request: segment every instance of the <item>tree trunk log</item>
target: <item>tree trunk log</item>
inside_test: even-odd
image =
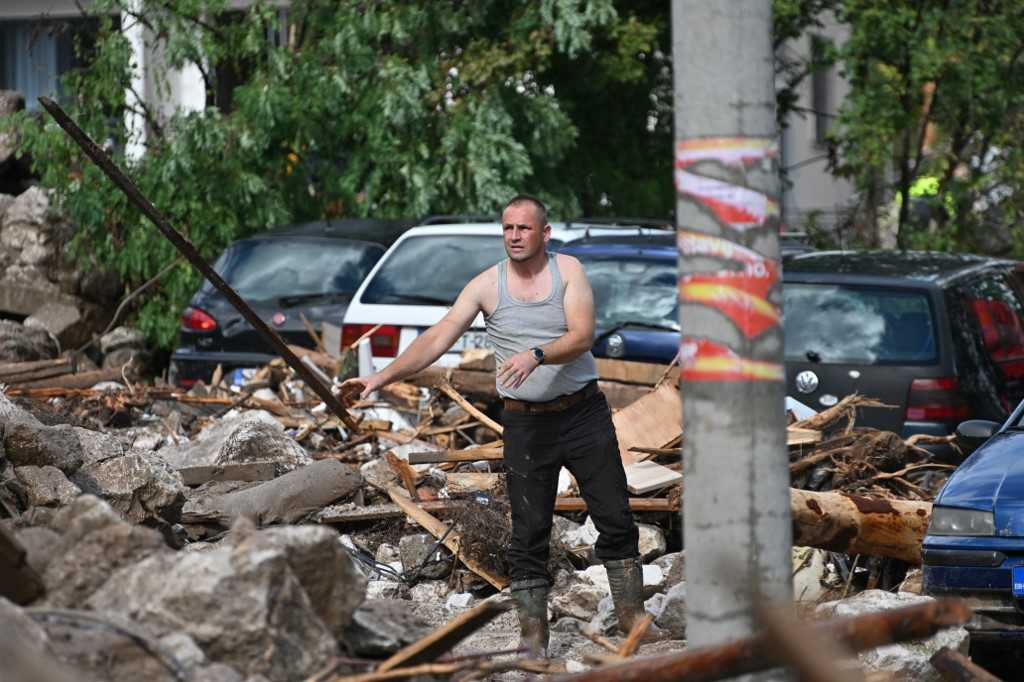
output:
[[[791,508],[793,523],[793,545],[808,546],[849,554],[864,554],[897,558],[914,565],[921,565],[921,546],[930,518],[931,502],[877,499],[835,492],[819,492],[791,489]]]

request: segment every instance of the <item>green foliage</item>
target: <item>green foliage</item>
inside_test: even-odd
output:
[[[87,69],[69,74],[62,85],[64,107],[94,139],[106,141],[142,191],[210,259],[232,240],[276,225],[326,217],[407,217],[439,212],[493,213],[515,192],[533,192],[549,202],[555,215],[571,218],[603,196],[616,207],[643,214],[665,215],[672,209],[670,104],[667,19],[664,4],[581,0],[390,2],[292,0],[283,31],[278,9],[260,1],[243,12],[227,12],[228,0],[145,0],[128,21],[143,23],[171,66],[200,68],[207,84],[207,108],[165,116],[143,105],[140,111],[149,121],[145,155],[127,160],[124,115],[129,109],[130,47],[117,20],[133,4],[123,0],[97,0],[89,10],[102,19]],[[176,256],[172,246],[138,214],[51,120],[23,114],[15,120],[24,151],[31,153],[38,174],[77,231],[72,248],[120,274],[128,287],[140,286]],[[170,346],[177,332],[177,315],[200,281],[190,267],[183,264],[154,287],[136,312],[138,324],[161,346]],[[167,94],[169,80],[158,76],[156,91]],[[661,88],[661,100],[652,103],[651,92]]]
[[[906,247],[1001,251],[1024,255],[1024,248],[1017,239],[1008,239],[1011,227],[1019,222],[1024,194],[1024,173],[1019,142],[1024,125],[1024,42],[1024,4],[1010,0],[972,0],[938,2],[931,0],[841,0],[837,17],[850,26],[850,37],[837,53],[852,90],[843,104],[833,134],[835,172],[852,179],[866,195],[881,188],[897,195],[899,243]],[[935,218],[929,226],[914,225],[911,197],[915,181],[926,176],[937,178],[937,190],[931,202]],[[1002,242],[991,238],[1002,230]]]

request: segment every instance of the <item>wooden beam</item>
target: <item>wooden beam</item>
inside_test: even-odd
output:
[[[332,507],[325,508],[317,517],[318,522],[324,524],[342,524],[405,518],[407,514],[396,504],[379,504],[363,507],[357,507],[350,509],[340,509],[336,510]],[[465,502],[460,500],[435,500],[431,501],[421,501],[417,503],[420,508],[429,513],[441,513],[460,510],[465,507]]]
[[[451,384],[445,381],[438,384],[437,388],[477,420],[500,435],[503,434],[503,427],[470,403],[461,395],[454,388]]]
[[[461,450],[443,450],[409,453],[408,458],[410,464],[419,464],[489,460],[503,460],[503,448],[481,447]]]
[[[457,531],[449,531],[449,527],[445,523],[433,516],[407,497],[401,489],[391,484],[387,490],[390,498],[414,521],[438,539],[444,537],[443,544],[471,570],[499,590],[504,589],[510,581],[507,577],[494,575],[477,562],[460,551],[461,539]]]
[[[453,369],[435,366],[431,366],[405,379],[406,383],[433,388],[440,383],[447,380],[462,393],[489,400],[496,400],[498,396],[494,372]]]
[[[655,512],[673,512],[680,511],[678,501],[674,503],[670,499],[661,498],[633,497],[628,499],[630,511]],[[557,497],[555,503],[555,512],[583,512],[587,510],[586,503],[582,497]]]
[[[186,486],[196,486],[213,481],[242,481],[246,482],[271,480],[276,476],[275,462],[249,462],[234,464],[193,466],[177,469]]]

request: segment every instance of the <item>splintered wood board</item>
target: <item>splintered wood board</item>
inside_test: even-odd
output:
[[[499,474],[491,473],[482,473],[469,472],[465,473],[450,473],[446,474],[446,485],[450,493],[466,493],[488,491],[494,490],[499,487],[501,483],[501,479]]]
[[[642,494],[669,486],[682,481],[682,474],[651,461],[644,461],[631,464],[625,466],[625,471],[628,490],[633,494]]]
[[[822,435],[820,431],[811,429],[789,427],[787,430],[787,445],[792,446],[819,443],[822,439]]]
[[[643,458],[643,454],[629,452],[633,446],[646,447],[661,447],[675,438],[682,432],[682,399],[675,382],[665,382],[660,386],[631,404],[614,413],[612,418],[618,438],[621,459],[625,467]]]
[[[649,386],[654,386],[669,368],[669,365],[631,361],[597,358],[596,363],[599,379],[607,381],[613,381],[630,384],[637,384]]]

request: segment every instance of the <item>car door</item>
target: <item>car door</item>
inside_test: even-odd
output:
[[[972,280],[963,289],[965,307],[968,312],[975,343],[981,350],[981,358],[989,367],[965,367],[965,371],[990,372],[994,375],[994,389],[1003,414],[991,415],[996,418],[1004,417],[1024,396],[1024,299],[1018,275],[1005,271],[992,271]]]

